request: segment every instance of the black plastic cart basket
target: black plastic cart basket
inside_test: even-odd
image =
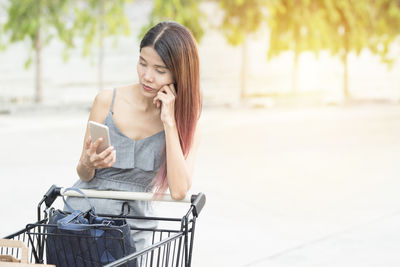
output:
[[[190,203],[188,210],[181,218],[150,217],[104,214],[99,214],[99,216],[114,218],[120,218],[142,220],[150,220],[160,222],[164,222],[157,229],[131,228],[131,230],[147,231],[151,232],[151,245],[141,250],[129,254],[124,246],[122,232],[119,236],[113,233],[103,238],[101,245],[107,246],[108,242],[107,238],[116,239],[120,238],[122,255],[121,257],[112,261],[108,260],[106,265],[93,261],[81,261],[77,263],[79,259],[74,259],[75,266],[155,266],[191,266],[196,219],[204,206],[206,201],[205,195],[200,193],[177,202],[182,202]],[[82,257],[91,258],[96,253],[92,246],[99,245],[97,238],[90,236],[63,236],[63,233],[55,232],[49,229],[55,225],[48,225],[49,213],[54,211],[53,203],[59,196],[81,196],[73,191],[64,192],[64,189],[53,185],[44,196],[37,206],[37,214],[38,218],[37,222],[28,225],[20,231],[5,237],[7,239],[20,240],[28,247],[29,263],[47,264],[46,250],[46,246],[54,246],[50,241],[51,238],[62,237],[62,246],[56,248],[61,258],[66,257],[70,250],[80,250]],[[141,200],[150,201],[154,200],[153,195],[149,193],[139,193],[112,191],[82,190],[88,197],[116,199],[128,201],[133,200]],[[22,257],[20,250],[13,248],[0,248],[0,255],[10,255],[16,258]],[[165,195],[156,199],[159,201],[167,201],[176,202],[169,195]],[[100,230],[107,231],[114,231],[106,226]],[[69,242],[74,238],[79,238],[78,242]],[[56,245],[60,246],[59,242]]]

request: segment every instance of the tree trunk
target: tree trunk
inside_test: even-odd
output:
[[[103,79],[103,70],[104,50],[104,43],[103,45],[104,39],[104,2],[105,1],[101,0],[100,4],[99,19],[99,45],[98,64],[98,90],[100,91],[102,90],[104,86]]]
[[[297,52],[295,52],[294,57],[294,61],[292,77],[292,91],[293,95],[296,95],[298,92],[298,75],[299,57],[299,53]]]
[[[41,9],[41,4],[39,0],[38,5],[38,15],[39,25],[36,33],[34,43],[35,41],[35,66],[36,64],[35,73],[35,92],[34,101],[37,103],[41,103],[43,99],[42,82],[42,52],[41,31],[40,27]]]
[[[344,71],[343,75],[343,83],[344,95],[346,99],[349,99],[350,96],[348,86],[348,57],[347,50],[343,56]]]
[[[247,83],[247,37],[246,35],[242,44],[242,55],[241,74],[241,78],[240,85],[241,83],[240,90],[240,100],[244,100],[245,99],[247,95],[246,91]]]
[[[299,25],[296,25],[294,31],[295,44],[294,53],[294,61],[292,77],[292,94],[295,95],[297,94],[298,88],[297,89],[298,81],[298,64],[300,52],[300,27]]]
[[[342,57],[342,61],[344,66],[343,81],[343,87],[345,99],[347,100],[351,97],[350,96],[348,85],[348,57],[349,49],[348,32],[346,27],[344,35],[344,52]]]

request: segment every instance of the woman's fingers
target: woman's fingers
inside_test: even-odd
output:
[[[158,92],[157,97],[156,104],[158,109],[159,108],[160,108],[163,103],[165,104],[166,102],[166,94],[161,92]]]
[[[161,102],[158,95],[153,99],[153,104],[155,104],[159,109]]]
[[[86,139],[85,147],[86,149],[90,149],[91,144],[92,140],[91,136],[88,136],[87,141]]]
[[[116,153],[114,149],[115,148],[111,146],[96,156],[96,159],[94,164],[96,167],[97,168],[103,168],[110,167],[115,163]]]
[[[158,98],[162,103],[164,105],[168,105],[172,104],[175,100],[175,96],[170,91],[168,94],[160,92],[158,94]]]
[[[170,84],[168,85],[164,85],[159,91],[156,96],[153,100],[153,104],[157,105],[158,109],[161,106],[162,102],[170,102],[175,100],[177,94],[176,93],[175,87],[174,84]]]
[[[98,139],[92,144],[88,142],[87,143],[88,148],[87,151],[87,155],[91,166],[92,166],[97,169],[98,168],[103,168],[110,167],[115,163],[116,155],[114,147],[112,146],[109,147],[103,151],[101,153],[97,154],[97,149],[103,141],[102,137]]]
[[[114,149],[104,160],[104,164],[105,164],[104,168],[109,167],[110,167],[115,163],[116,157],[116,152]]]
[[[153,102],[153,104],[157,105],[158,108],[160,105],[160,100],[158,94],[154,97]]]
[[[168,85],[166,90],[167,90],[173,95],[174,95],[175,98],[177,95],[176,90],[174,84],[169,84],[171,85]]]
[[[91,155],[96,154],[97,149],[102,142],[103,142],[103,138],[101,138],[97,139],[94,143],[93,142],[89,150],[89,154]]]
[[[99,154],[98,153],[98,158],[101,160],[103,160],[109,156],[114,150],[114,148],[115,147],[111,146],[109,147]]]

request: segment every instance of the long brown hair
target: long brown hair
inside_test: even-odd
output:
[[[144,47],[153,47],[171,72],[175,83],[175,87],[177,95],[175,101],[175,117],[181,148],[185,159],[189,152],[193,142],[195,129],[201,112],[202,104],[200,89],[199,64],[199,60],[196,41],[190,31],[183,26],[175,22],[161,22],[150,29],[145,35],[140,44],[140,50]],[[159,171],[152,183],[157,193],[163,192],[168,188],[166,159],[165,157]],[[164,147],[164,155],[166,155],[166,150]]]

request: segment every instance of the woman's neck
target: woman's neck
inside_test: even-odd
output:
[[[140,84],[136,84],[132,86],[132,90],[133,94],[134,102],[140,110],[146,111],[153,111],[156,109],[154,104],[153,103],[153,98],[147,97],[144,96],[141,92],[141,86]]]

